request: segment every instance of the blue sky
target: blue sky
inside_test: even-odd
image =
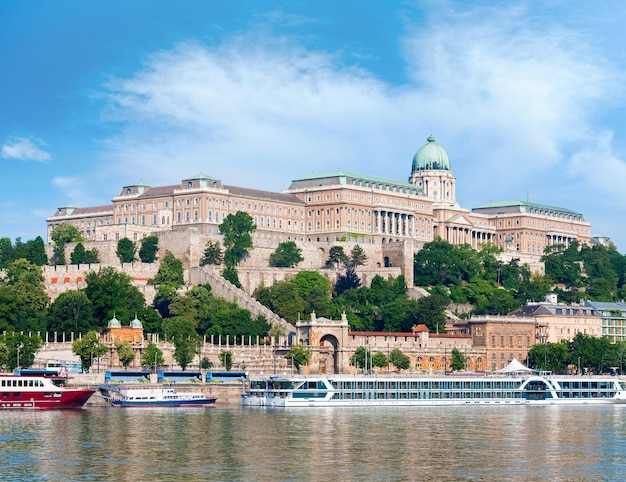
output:
[[[317,171],[342,170],[407,180],[414,154],[431,132],[450,155],[460,205],[468,209],[493,201],[519,199],[566,208],[583,213],[595,232],[611,237],[623,254],[626,248],[626,125],[625,95],[626,9],[621,1],[351,1],[121,1],[34,1],[0,1],[0,237],[45,238],[45,218],[64,205],[90,206],[108,204],[124,185],[142,181],[150,185],[172,184],[202,172],[228,184],[279,191],[288,187],[291,180]]]

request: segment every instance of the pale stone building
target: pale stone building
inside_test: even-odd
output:
[[[266,233],[288,240],[331,243],[335,241],[348,240],[375,245],[403,242],[411,248],[406,252],[407,264],[412,263],[412,253],[437,237],[457,245],[468,244],[477,249],[484,243],[494,243],[521,258],[538,261],[545,246],[557,243],[569,244],[574,239],[582,244],[590,242],[590,227],[581,214],[564,209],[517,201],[493,203],[470,210],[460,207],[456,200],[456,182],[447,152],[431,136],[414,156],[408,182],[341,171],[309,175],[293,180],[289,188],[280,193],[223,184],[221,180],[202,174],[185,179],[174,185],[152,187],[141,182],[124,186],[119,194],[113,197],[111,205],[91,208],[61,207],[47,220],[49,241],[53,228],[62,223],[74,223],[88,241],[112,241],[126,237],[136,241],[150,234],[192,228],[208,235],[219,235],[218,227],[228,214],[243,210],[252,217],[261,236]]]
[[[474,349],[484,349],[486,359],[485,370],[494,371],[503,368],[514,359],[522,361],[527,359],[528,351],[537,341],[536,323],[534,319],[514,316],[495,316],[475,316],[469,319],[456,322],[452,331],[456,333],[464,333],[470,336]]]
[[[608,336],[613,343],[626,341],[626,305],[623,301],[618,303],[606,302],[586,301],[584,305],[581,309],[590,309],[595,311],[599,318],[601,332],[601,336]]]
[[[542,302],[530,302],[511,313],[512,316],[533,318],[537,328],[536,338],[538,343],[557,343],[563,341],[570,341],[579,333],[586,335],[597,337],[604,335],[601,319],[598,311],[591,306],[583,304],[575,304],[569,305],[558,302],[555,294],[546,295],[546,300]]]
[[[359,347],[363,347],[373,355],[378,352],[383,352],[388,358],[392,349],[398,349],[410,359],[409,371],[432,374],[450,372],[451,355],[453,348],[458,350],[466,357],[466,366],[467,370],[486,371],[486,349],[473,347],[471,335],[463,334],[431,334],[425,325],[419,325],[411,332],[366,332],[350,331],[345,313],[339,321],[318,317],[312,312],[310,319],[298,321],[296,325],[296,338],[298,343],[310,349],[312,354],[309,366],[310,373],[345,373],[354,372],[355,368],[350,366],[350,359]]]

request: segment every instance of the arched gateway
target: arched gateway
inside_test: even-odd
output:
[[[312,354],[309,365],[311,373],[341,373],[347,371],[349,364],[349,356],[346,350],[348,335],[348,322],[344,312],[340,320],[333,320],[323,317],[317,318],[315,313],[311,313],[311,319],[298,321],[296,325],[296,335],[298,342],[311,350]]]

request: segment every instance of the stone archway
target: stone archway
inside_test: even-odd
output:
[[[339,373],[340,371],[338,355],[339,341],[333,334],[326,334],[320,339],[319,352],[319,373]]]

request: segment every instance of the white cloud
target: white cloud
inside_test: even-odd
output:
[[[89,195],[86,191],[91,183],[89,182],[87,177],[71,176],[57,176],[52,179],[52,185],[62,191],[67,199],[71,200],[71,202],[80,206],[86,206]]]
[[[22,138],[17,138],[13,139],[10,139],[5,142],[0,152],[0,157],[7,159],[32,160],[44,162],[51,159],[51,155],[41,148],[45,145],[41,140]]]
[[[151,176],[153,181],[170,183],[200,171],[220,177],[227,183],[243,183],[242,177],[253,187],[262,179],[274,188],[285,188],[292,177],[307,174],[312,170],[348,169],[376,173],[388,168],[390,157],[404,158],[404,163],[398,171],[402,178],[407,177],[415,142],[409,106],[372,75],[354,68],[341,68],[333,56],[278,44],[252,45],[240,40],[221,49],[210,50],[196,43],[186,43],[169,52],[163,52],[153,57],[146,69],[131,79],[120,80],[110,83],[111,119],[126,121],[126,132],[107,143],[110,155],[117,160],[115,169],[118,174],[133,166],[132,178]],[[390,147],[403,145],[388,139],[404,138],[405,149]]]
[[[315,52],[281,40],[243,36],[214,49],[191,41],[156,54],[132,77],[112,80],[105,88],[106,118],[123,126],[118,135],[103,142],[106,157],[110,162],[101,168],[99,179],[118,184],[142,179],[151,184],[172,184],[200,172],[220,178],[227,184],[277,190],[287,187],[291,179],[316,171],[341,169],[400,179],[408,178],[412,156],[431,132],[450,154],[461,204],[469,208],[489,201],[524,197],[528,190],[546,197],[534,201],[582,210],[585,206],[567,206],[568,197],[556,198],[570,185],[600,197],[607,185],[618,196],[622,175],[589,174],[582,166],[593,159],[593,165],[623,173],[626,165],[611,149],[611,137],[597,125],[603,109],[613,101],[611,95],[621,95],[620,78],[590,37],[525,8],[460,10],[451,3],[437,9],[433,3],[432,16],[415,25],[409,24],[403,42],[408,82],[402,86],[388,85],[366,70],[344,65],[333,53]],[[561,189],[553,189],[551,175],[560,176]],[[585,213],[593,223],[593,213]]]

